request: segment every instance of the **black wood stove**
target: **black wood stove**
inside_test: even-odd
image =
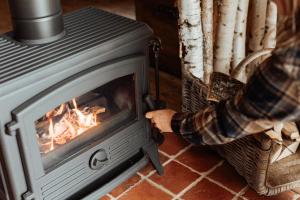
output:
[[[145,24],[93,8],[87,8],[62,16],[59,0],[10,0],[14,31],[0,36],[0,170],[1,174],[0,187],[0,198],[11,200],[31,200],[98,199],[147,164],[149,157],[159,173],[163,171],[158,159],[157,146],[151,138],[150,126],[144,116],[147,107],[142,99],[148,94],[147,68],[148,64],[148,42],[153,33]]]

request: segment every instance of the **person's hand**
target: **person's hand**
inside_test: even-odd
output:
[[[171,126],[172,117],[173,117],[176,112],[173,110],[169,109],[166,109],[162,110],[158,110],[146,113],[145,117],[151,120],[151,121],[154,125],[156,127],[162,132],[173,132]]]

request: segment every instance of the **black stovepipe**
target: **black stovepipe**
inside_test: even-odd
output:
[[[64,36],[65,33],[64,28],[61,5],[60,0],[9,0],[13,29],[12,36],[17,40],[24,43],[31,44],[40,44],[52,42],[57,40]]]

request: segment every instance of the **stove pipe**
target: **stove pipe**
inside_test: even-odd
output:
[[[13,35],[16,40],[29,44],[42,44],[52,42],[57,40],[64,36],[65,33],[62,15],[62,11],[61,7],[60,0],[9,0],[11,15],[13,26]]]

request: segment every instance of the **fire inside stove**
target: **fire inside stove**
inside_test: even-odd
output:
[[[100,125],[100,114],[105,112],[106,108],[98,106],[92,106],[78,107],[75,97],[71,102],[61,104],[60,106],[47,113],[45,117],[36,124],[36,126],[39,130],[38,139],[40,146],[41,153],[47,153],[53,150],[58,146],[63,145],[67,143],[76,138],[88,130],[96,126]]]
[[[135,84],[133,75],[129,75],[115,80],[77,97],[65,102],[53,109],[49,111],[42,117],[35,121],[36,136],[39,146],[45,168],[48,168],[64,160],[63,159],[74,155],[82,149],[96,141],[103,135],[113,133],[113,131],[128,124],[136,119],[135,92]]]

